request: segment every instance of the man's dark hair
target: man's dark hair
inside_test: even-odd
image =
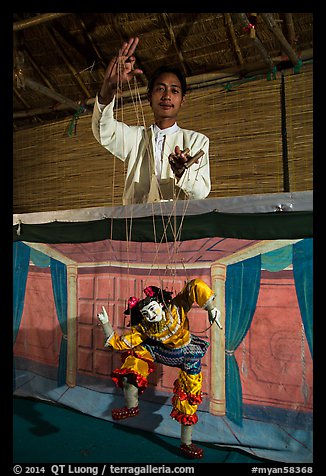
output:
[[[176,67],[171,67],[167,65],[163,65],[155,70],[154,72],[151,76],[149,80],[148,87],[148,95],[150,96],[153,90],[154,84],[157,78],[163,73],[172,73],[176,75],[180,82],[181,86],[182,98],[186,93],[187,87],[186,83],[186,79],[185,76],[181,70]]]

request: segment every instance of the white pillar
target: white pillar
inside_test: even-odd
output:
[[[225,285],[227,265],[220,263],[214,263],[211,268],[212,288],[216,295],[215,301],[218,309],[221,311],[220,321],[223,328],[222,330],[216,325],[211,326],[211,387],[210,410],[211,415],[224,416],[226,412],[225,385]]]
[[[76,385],[77,356],[77,265],[67,264],[68,296],[67,333],[67,359],[66,382],[68,386],[73,387]]]

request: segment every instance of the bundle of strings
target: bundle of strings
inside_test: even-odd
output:
[[[186,215],[189,203],[189,199],[182,199],[183,206],[181,215],[177,219],[176,206],[179,199],[181,188],[174,186],[172,205],[170,213],[166,214],[163,209],[162,201],[159,202],[160,210],[160,219],[162,222],[163,231],[160,237],[158,236],[154,206],[154,202],[151,202],[153,230],[155,249],[155,256],[151,264],[146,278],[144,284],[148,284],[153,270],[158,268],[165,272],[160,277],[160,287],[164,289],[164,277],[173,278],[172,284],[172,290],[174,286],[174,280],[177,274],[177,268],[181,268],[186,275],[186,280],[188,280],[187,271],[183,261],[178,260],[178,254],[182,241],[180,240],[184,219]],[[149,133],[149,126],[146,122],[144,110],[138,82],[135,75],[132,80],[127,83],[136,121],[136,125],[143,127],[147,146],[147,152],[152,163],[154,163],[154,152],[152,148]],[[118,74],[119,78],[117,86],[116,97],[116,107],[115,116],[120,122],[124,122],[124,99],[123,94],[119,94],[123,91],[123,84],[120,78],[120,68],[118,68]],[[130,213],[126,220],[126,238],[128,269],[128,275],[130,271],[130,262],[131,254],[130,245],[132,241],[133,213],[133,204],[129,207]],[[168,255],[167,263],[159,263],[159,258],[162,251]],[[175,151],[169,150],[164,152],[163,160],[168,160],[169,155]],[[114,191],[115,171],[115,167],[114,165],[112,179],[113,181],[112,188]],[[172,233],[173,239],[172,243],[168,237],[168,232]],[[160,192],[160,183],[156,178],[156,185]],[[125,164],[124,162],[124,173],[126,176]],[[149,169],[149,177],[153,174]]]

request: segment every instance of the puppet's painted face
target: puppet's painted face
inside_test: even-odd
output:
[[[142,315],[148,322],[152,323],[161,321],[164,316],[164,313],[163,308],[161,304],[154,300],[148,304],[143,307],[142,307],[140,311]]]

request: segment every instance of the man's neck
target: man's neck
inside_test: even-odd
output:
[[[159,120],[155,121],[155,123],[161,130],[166,129],[172,126],[176,123],[176,121],[172,119],[161,119],[163,120]]]

